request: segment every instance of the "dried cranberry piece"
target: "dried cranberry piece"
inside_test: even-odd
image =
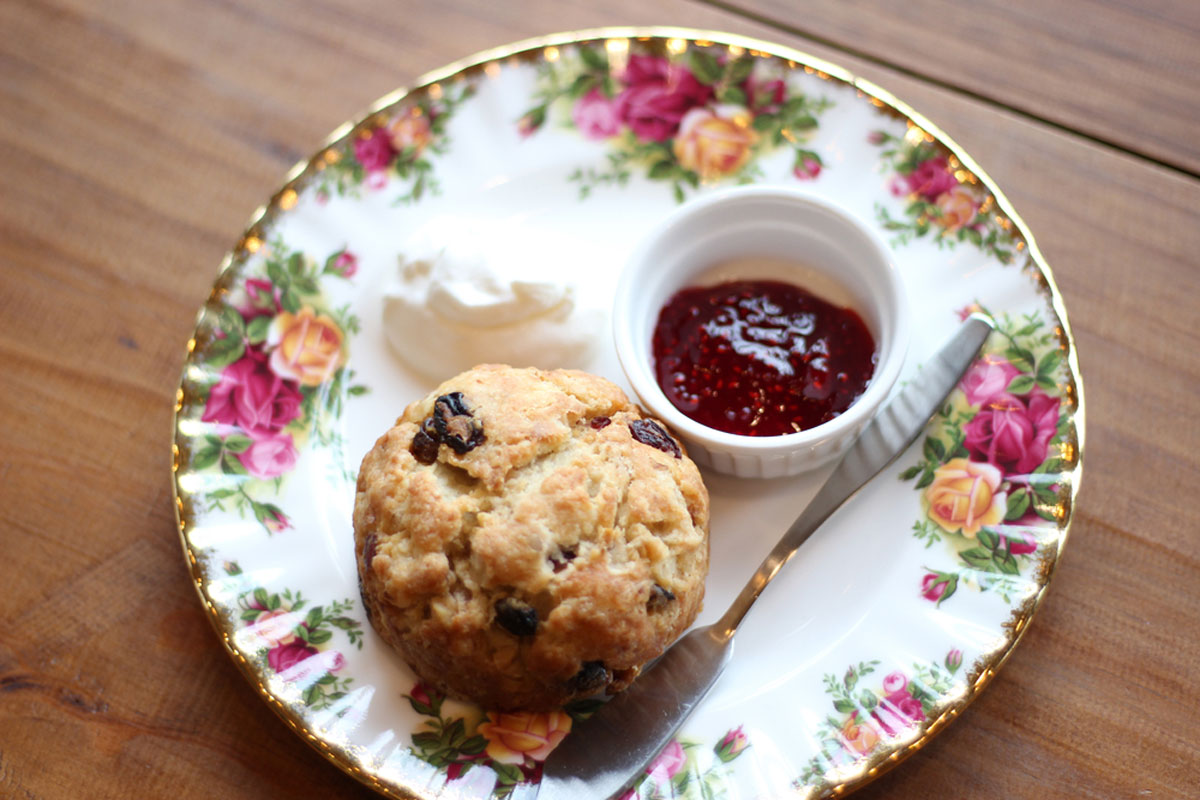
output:
[[[668,607],[670,603],[676,599],[675,594],[659,584],[655,583],[652,587],[650,596],[647,602],[647,610],[650,612],[659,611]]]
[[[591,693],[603,688],[610,682],[610,675],[602,660],[584,662],[579,672],[570,679],[567,683],[569,690],[575,693]]]
[[[494,605],[496,620],[501,627],[516,636],[531,636],[535,634],[538,626],[538,615],[536,609],[521,601],[511,597],[507,597],[497,601]]]
[[[366,566],[369,567],[373,561],[377,552],[378,541],[376,533],[370,533],[365,537],[364,548],[364,561]]]
[[[432,420],[439,441],[448,445],[457,453],[461,455],[473,449],[485,440],[481,424],[474,419],[464,400],[462,392],[452,392],[436,398]]]
[[[660,450],[664,452],[673,454],[675,458],[681,458],[682,454],[678,443],[656,422],[652,420],[635,420],[630,423],[630,429],[633,437],[642,443]]]
[[[409,449],[414,458],[422,464],[433,464],[437,459],[439,447],[439,442],[428,434],[423,427],[414,437]]]
[[[578,552],[573,548],[562,548],[559,557],[550,557],[550,561],[553,568],[554,573],[558,573],[566,569],[569,562],[576,558]]]
[[[611,418],[604,416],[598,416],[591,419],[589,424],[593,429],[598,430],[605,428],[611,423]]]

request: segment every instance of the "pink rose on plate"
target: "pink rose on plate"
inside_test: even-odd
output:
[[[279,289],[269,280],[257,278],[249,278],[245,284],[245,289],[248,300],[248,305],[238,309],[246,321],[252,321],[255,317],[273,315],[283,308],[280,301],[281,295]]]
[[[305,661],[314,656],[318,655],[318,650],[299,640],[286,644],[282,644],[270,649],[267,654],[269,668],[276,673],[281,673],[294,669]]]
[[[341,653],[337,651],[322,652],[300,640],[292,644],[276,647],[268,651],[268,665],[285,681],[305,684],[344,667],[345,661]]]
[[[261,478],[272,478],[286,473],[294,468],[298,455],[291,435],[282,433],[258,435],[245,451],[237,454],[237,458],[251,475]]]
[[[906,691],[908,683],[907,677],[902,672],[896,671],[886,676],[883,680],[882,687],[885,693],[890,695]]]
[[[794,177],[801,180],[811,180],[818,177],[822,169],[821,163],[811,157],[804,157],[794,166],[793,173]]]
[[[343,249],[336,257],[326,270],[347,279],[351,278],[358,272],[358,259],[356,255]]]
[[[691,109],[706,104],[712,95],[712,88],[701,84],[683,65],[671,64],[667,59],[651,56],[635,55],[630,57],[628,65],[621,78],[626,87],[615,99],[615,109],[618,119],[629,126],[637,138],[643,141],[666,141],[674,136],[684,115]]]
[[[664,783],[674,777],[682,768],[686,762],[686,756],[680,743],[673,739],[646,769],[647,774],[658,783]]]
[[[924,711],[919,700],[906,692],[887,697],[881,703],[877,711],[871,713],[889,735],[893,735],[904,728],[925,719]]]
[[[598,89],[594,88],[577,101],[571,113],[575,126],[586,139],[605,139],[616,135],[620,131],[621,121],[617,114],[616,102]]]
[[[1039,546],[1038,540],[1031,532],[1019,530],[1015,532],[1006,530],[1000,538],[1006,542],[1010,553],[1017,555],[1027,555],[1036,552]]]
[[[381,171],[387,168],[396,154],[386,130],[381,128],[373,131],[368,134],[356,137],[353,142],[353,146],[356,159],[360,162],[367,173],[373,173]]]
[[[911,172],[902,177],[908,192],[917,194],[924,199],[931,202],[958,185],[958,181],[950,170],[946,159],[942,157],[936,157],[922,162]]]
[[[895,704],[898,711],[909,720],[913,722],[918,722],[925,719],[925,715],[924,710],[919,700],[908,694],[898,698]]]
[[[409,695],[413,701],[423,706],[429,707],[433,707],[433,701],[429,693],[429,688],[425,684],[418,682],[414,686]]]
[[[217,383],[210,392],[201,421],[237,426],[253,437],[276,432],[299,416],[301,396],[296,386],[278,375],[269,367],[266,355],[256,348],[248,348],[242,358],[224,368]]]
[[[281,511],[277,510],[273,510],[267,512],[262,521],[264,525],[270,533],[279,533],[292,527],[290,519]]]
[[[960,383],[969,404],[976,406],[984,405],[994,397],[1006,391],[1010,381],[1022,372],[1005,359],[999,356],[989,354],[983,356],[970,367]]]
[[[1059,419],[1060,400],[1047,395],[1036,386],[1030,394],[1020,397],[1005,393],[996,394],[964,428],[966,449],[971,456],[997,466],[1007,474],[1029,474],[1046,460],[1049,442],[1056,432]]]
[[[886,734],[893,736],[899,732],[915,723],[925,719],[924,711],[920,702],[907,691],[901,691],[887,695],[882,699],[877,708],[871,712],[872,718],[876,721]]]
[[[544,123],[546,114],[545,107],[541,106],[527,113],[520,118],[517,123],[518,133],[522,138],[526,138],[537,132]]]
[[[936,602],[940,601],[948,589],[950,582],[950,578],[946,576],[935,573],[928,573],[922,578],[921,591],[922,596],[931,601]]]
[[[749,740],[741,725],[728,731],[719,743],[714,747],[714,751],[719,759],[723,762],[729,762],[742,753],[749,745]]]

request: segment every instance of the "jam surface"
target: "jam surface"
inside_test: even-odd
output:
[[[734,434],[760,436],[788,434],[811,428],[838,416],[862,394],[872,378],[877,360],[875,341],[856,311],[833,305],[799,287],[778,281],[742,280],[711,286],[682,289],[660,311],[652,342],[656,380],[672,403],[686,416],[709,427]]]

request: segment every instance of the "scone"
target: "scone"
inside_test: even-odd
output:
[[[646,418],[612,382],[583,372],[480,365],[445,382],[425,399],[411,405],[364,458],[358,479],[354,518],[356,555],[364,603],[376,631],[402,654],[424,683],[492,710],[548,710],[579,696],[625,688],[643,664],[658,655],[692,623],[700,608],[708,565],[708,495],[697,469],[662,424]]]

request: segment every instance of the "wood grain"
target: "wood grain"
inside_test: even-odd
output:
[[[1073,32],[1066,50],[1031,45],[1020,54],[1039,69],[993,86],[974,59],[955,80],[928,80],[930,44],[914,29],[928,3],[901,14],[882,5],[822,3],[814,40],[712,5],[689,0],[406,4],[369,0],[246,2],[33,0],[0,5],[0,495],[0,797],[372,797],[320,757],[274,717],[225,656],[191,589],[174,528],[169,476],[171,411],[186,339],[223,254],[290,165],[381,94],[453,59],[527,36],[604,24],[686,24],[760,36],[829,58],[888,88],[946,129],[1001,185],[1029,224],[1060,282],[1077,338],[1088,404],[1085,474],[1071,539],[1042,612],[1000,676],[967,713],[911,760],[860,793],[863,798],[1183,797],[1200,787],[1197,671],[1200,655],[1200,517],[1192,495],[1200,480],[1200,442],[1195,399],[1200,389],[1199,181],[1129,153],[1142,150],[1174,166],[1194,170],[1196,139],[1179,126],[1193,86],[1165,99],[1125,98],[1136,69],[1068,113],[1051,113],[1063,97],[1043,85],[1046,75],[1114,71],[1113,41]],[[1187,3],[1157,2],[1152,6],[1095,5],[1103,19],[1141,19],[1145,44],[1165,43],[1150,61],[1172,71],[1200,51]],[[978,4],[978,12],[942,13],[938,34],[984,59],[1012,46],[1020,5]],[[1063,11],[1027,12],[1022,28],[1035,44],[1061,36]],[[1111,101],[1153,133],[1121,139],[1101,108]],[[838,39],[852,10],[875,20]],[[770,19],[780,7],[756,0],[740,9]]]
[[[984,0],[967,4],[950,0],[911,0],[900,13],[889,0],[845,0],[838,2],[799,4],[785,0],[725,0],[715,3],[885,65],[891,65],[930,84],[954,89],[1195,174],[1200,173],[1200,139],[1193,134],[1200,109],[1200,46],[1200,4],[1167,0],[1131,3],[1120,0]]]

